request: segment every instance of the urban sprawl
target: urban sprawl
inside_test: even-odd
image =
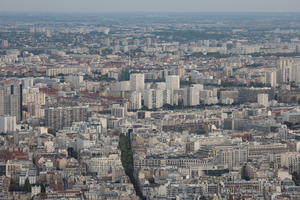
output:
[[[74,200],[269,200],[300,200],[300,14],[276,13],[229,14],[165,13],[107,14],[100,15],[86,14],[50,15],[0,14],[0,199],[7,200],[69,199]]]

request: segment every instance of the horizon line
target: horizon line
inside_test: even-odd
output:
[[[79,14],[77,13],[84,14],[151,14],[155,13],[164,14],[296,14],[300,13],[300,11],[90,11],[39,11],[6,11],[0,10],[0,15],[7,14]]]

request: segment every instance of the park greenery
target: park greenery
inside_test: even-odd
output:
[[[19,182],[17,180],[13,179],[12,178],[10,184],[9,188],[9,191],[14,192],[21,192],[30,193],[31,191],[31,185],[28,178],[25,180],[25,184],[23,186],[19,185]]]
[[[297,187],[298,186],[300,185],[300,173],[298,172],[293,172],[292,175],[292,179]]]
[[[131,144],[130,134],[132,130],[129,130],[127,134],[120,134],[119,139],[119,148],[121,151],[121,161],[125,171],[125,174],[129,177],[130,181],[133,185],[136,192],[136,195],[141,198],[140,199],[144,200],[145,198],[142,193],[140,188],[138,184],[138,182],[134,176],[134,168],[133,157],[133,153],[132,149]]]

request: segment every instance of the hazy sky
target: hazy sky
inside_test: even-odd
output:
[[[279,12],[300,11],[300,0],[0,0],[0,11],[17,11],[26,12],[30,11],[45,12],[123,12],[150,11],[158,12],[162,11],[181,12],[189,12],[187,11],[196,12],[228,12],[232,11],[239,12],[250,12],[254,11],[263,12],[265,11],[270,12]]]

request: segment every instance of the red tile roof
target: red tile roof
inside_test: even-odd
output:
[[[58,94],[58,90],[57,89],[45,88],[40,88],[39,91],[43,93],[48,94],[57,95]]]

